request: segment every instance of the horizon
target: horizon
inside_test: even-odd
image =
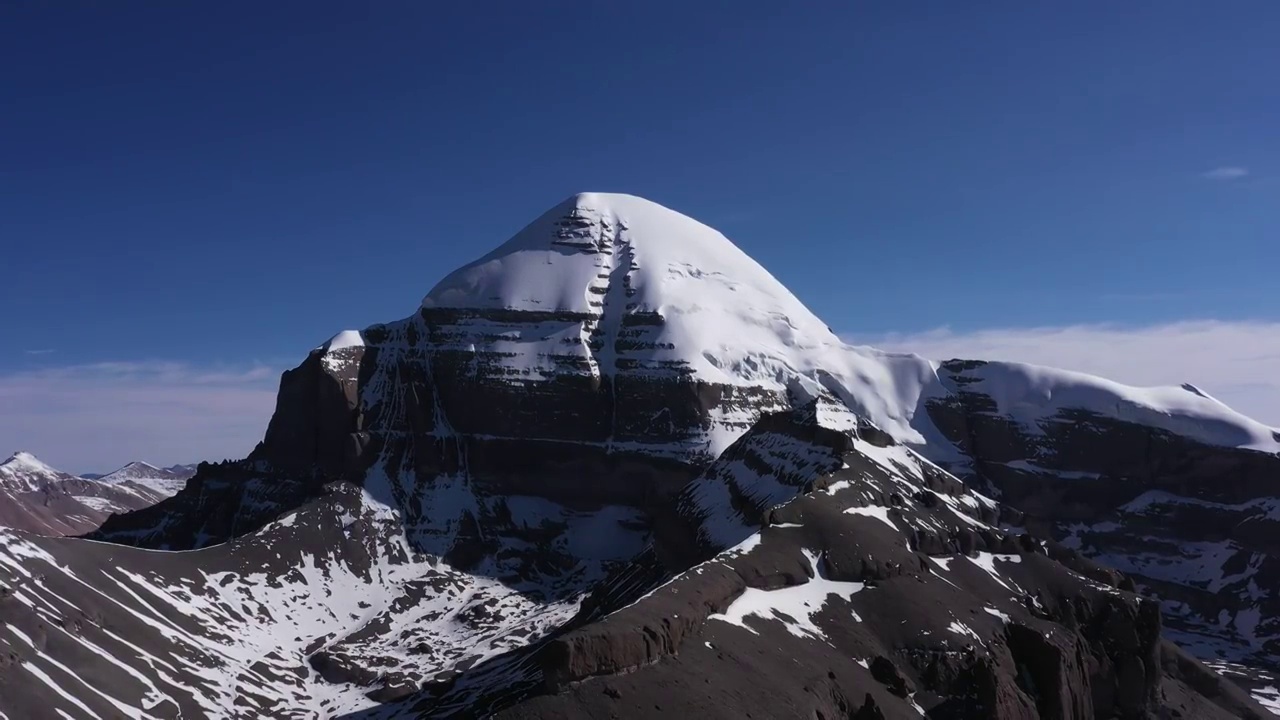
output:
[[[1280,110],[1267,72],[1280,58],[1263,18],[1280,19],[1280,7],[1233,14],[1184,3],[1042,8],[795,8],[783,13],[762,4],[521,7],[496,15],[468,8],[405,6],[354,9],[333,3],[265,7],[233,2],[202,8],[33,4],[1,10],[13,32],[0,57],[25,71],[0,81],[14,105],[1,187],[0,235],[22,240],[6,248],[11,271],[0,285],[0,447],[24,450],[65,473],[104,472],[144,458],[156,467],[243,457],[263,435],[280,375],[337,332],[405,317],[440,278],[500,244],[565,196],[595,188],[644,196],[717,229],[754,258],[847,341],[941,360],[968,356],[1077,370],[1136,386],[1194,384],[1238,411],[1274,427],[1280,425],[1280,310],[1274,302],[1280,149],[1266,120]]]

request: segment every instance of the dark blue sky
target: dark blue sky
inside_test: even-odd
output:
[[[1280,91],[1280,4],[1265,2],[887,3],[617,2],[267,2],[165,3],[117,2],[10,2],[0,12],[0,245],[0,370],[108,361],[293,362],[335,331],[405,316],[444,273],[502,241],[541,211],[576,190],[638,193],[717,226],[757,258],[837,330],[858,333],[1101,322],[1152,323],[1193,318],[1276,318],[1280,225]]]

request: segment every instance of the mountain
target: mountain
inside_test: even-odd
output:
[[[0,464],[0,526],[46,535],[74,535],[94,530],[113,513],[123,513],[147,507],[161,499],[161,495],[147,487],[131,482],[107,485],[58,471],[27,452],[17,452]]]
[[[1162,599],[1167,634],[1216,667],[1256,687],[1275,689],[1280,660],[1280,501],[1280,432],[1237,415],[1195,386],[1138,390],[1082,375],[1013,364],[952,361],[940,365],[938,375],[949,394],[929,399],[926,411],[955,447],[956,454],[933,453],[939,464],[979,488],[1026,512],[1025,527],[1056,539],[1129,576],[1142,591]]]
[[[188,477],[194,476],[198,468],[198,464],[174,464],[160,469],[177,476]]]
[[[1111,453],[1117,468],[1157,462],[1124,482],[1143,493],[1164,480],[1152,437],[1195,448],[1220,469],[1243,457],[1275,458],[1264,429],[1198,393],[1141,392],[1057,371],[1008,365],[964,366],[846,345],[765,270],[711,228],[637,197],[585,193],[561,203],[487,256],[445,277],[408,319],[337,334],[282,376],[275,413],[259,446],[243,461],[202,465],[182,491],[152,507],[109,519],[88,541],[0,534],[0,642],[15,671],[0,674],[0,712],[19,718],[45,713],[219,717],[661,717],[679,715],[846,718],[1263,717],[1259,702],[1164,637],[1160,602],[1138,595],[1135,579],[1095,563],[1063,514],[1083,501],[1017,510],[1017,474],[987,471],[995,463],[1046,471],[1046,489],[1077,479],[1075,453]],[[1141,448],[1109,431],[1131,426],[1146,431]],[[988,386],[981,373],[1008,373]]]
[[[130,482],[150,489],[161,496],[168,497],[180,491],[185,485],[187,480],[195,474],[195,466],[176,465],[169,468],[159,468],[140,461],[135,461],[99,478],[102,482],[115,483]]]

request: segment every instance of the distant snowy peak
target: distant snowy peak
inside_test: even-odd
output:
[[[168,471],[141,461],[135,461],[101,477],[100,480],[106,482],[119,482],[146,477],[166,477],[173,474]]]
[[[32,491],[49,482],[74,477],[55,469],[28,452],[17,451],[0,464],[0,488],[20,492]]]
[[[24,451],[17,451],[11,455],[4,461],[0,463],[0,470],[5,470],[13,472],[40,472],[54,474],[59,472],[43,462],[32,454]]]
[[[165,496],[173,495],[184,487],[187,480],[195,472],[157,467],[142,461],[134,461],[113,472],[101,477],[100,482],[116,484],[133,483],[153,490]]]
[[[177,464],[161,468],[164,470],[171,473],[185,477],[189,477],[194,475],[198,468],[198,464],[194,463],[190,464]]]
[[[94,529],[110,514],[130,511],[153,504],[161,498],[161,494],[135,482],[105,482],[85,478],[59,471],[26,452],[17,452],[0,464],[0,528],[8,527],[44,535],[62,535],[77,534]]]

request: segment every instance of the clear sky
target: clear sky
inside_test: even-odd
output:
[[[1009,350],[1022,359],[1106,372],[1132,383],[1194,381],[1265,421],[1280,425],[1280,346],[1280,134],[1280,4],[1269,2],[746,2],[255,2],[67,2],[5,2],[0,19],[0,440],[78,472],[142,457],[160,462],[243,455],[261,433],[279,372],[338,330],[406,316],[442,275],[500,242],[553,203],[578,190],[630,192],[648,197],[719,228],[769,269],[833,327],[856,340],[958,354]],[[1118,358],[1116,340],[1157,338]]]

